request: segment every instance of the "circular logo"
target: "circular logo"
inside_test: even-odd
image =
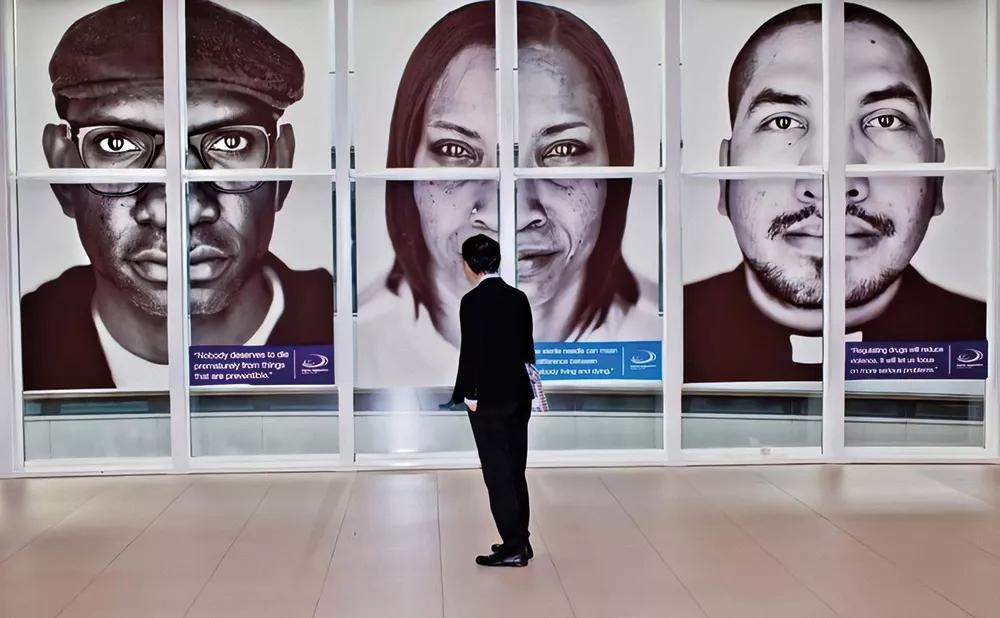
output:
[[[984,354],[981,351],[972,349],[966,349],[957,356],[958,362],[965,363],[975,363],[980,361],[984,358]]]
[[[647,350],[642,350],[634,354],[630,359],[631,363],[637,365],[646,365],[654,362],[657,357],[654,352]]]
[[[302,361],[302,367],[308,369],[316,369],[324,367],[329,364],[329,360],[326,356],[318,354],[311,354]]]

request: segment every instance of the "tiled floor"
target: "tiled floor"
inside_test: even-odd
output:
[[[1000,466],[809,466],[530,471],[535,559],[526,569],[482,569],[472,559],[495,539],[479,471],[341,474],[297,474],[0,480],[0,618],[297,617],[511,617],[758,616],[770,618],[1000,616]]]

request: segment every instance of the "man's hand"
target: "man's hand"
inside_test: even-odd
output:
[[[478,401],[474,400],[465,399],[465,403],[468,408],[470,412],[476,412],[477,408],[477,402]]]

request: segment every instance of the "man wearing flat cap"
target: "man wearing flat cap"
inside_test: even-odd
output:
[[[167,263],[165,190],[161,184],[120,183],[52,186],[65,214],[74,220],[91,265],[72,268],[22,299],[24,390],[94,389],[161,390],[167,386]],[[275,217],[290,189],[289,182],[221,181],[189,184],[188,194],[191,339],[194,345],[316,345],[332,343],[333,281],[328,270],[294,271],[268,251]],[[49,71],[60,123],[45,126],[42,143],[51,168],[163,168],[162,0],[125,0],[82,17],[67,30],[50,58]],[[245,169],[291,166],[294,149],[292,126],[278,123],[285,109],[303,97],[303,66],[294,52],[254,21],[207,0],[188,0],[186,9],[188,102],[188,168]]]

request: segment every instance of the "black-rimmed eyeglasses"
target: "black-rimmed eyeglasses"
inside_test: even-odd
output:
[[[71,134],[78,147],[83,164],[88,168],[103,169],[148,169],[156,159],[164,143],[163,135],[123,126],[88,126],[73,128]],[[231,125],[189,136],[189,152],[195,155],[205,169],[252,169],[263,168],[269,160],[272,136],[264,127],[255,125]],[[144,183],[88,184],[95,193],[111,196],[126,196],[139,192],[144,187]],[[211,183],[214,188],[227,193],[243,193],[255,190],[263,181],[216,181]]]

